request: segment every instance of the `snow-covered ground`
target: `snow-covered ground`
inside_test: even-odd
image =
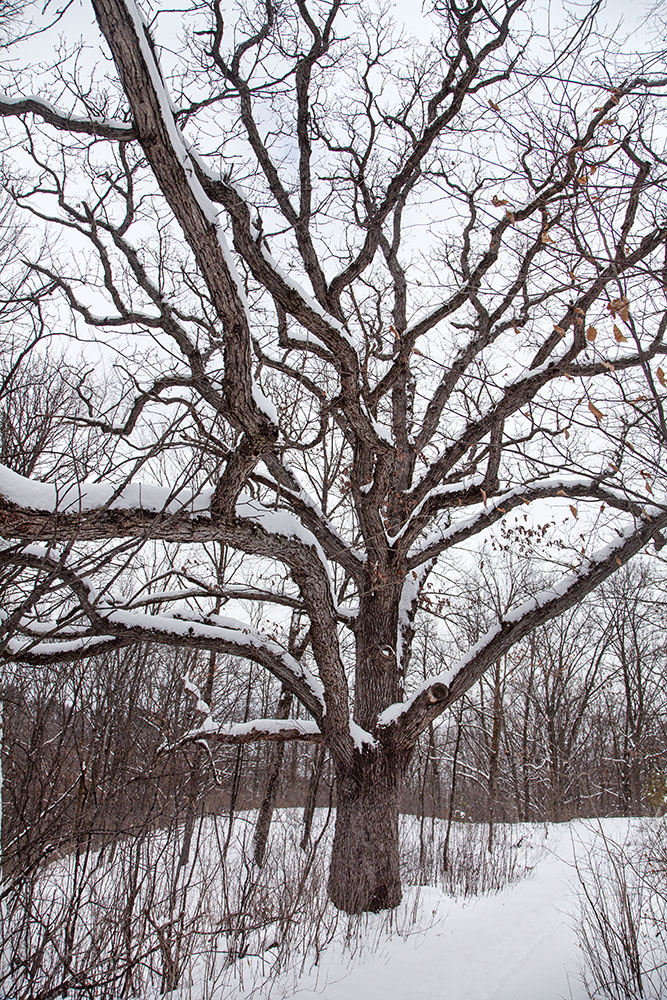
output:
[[[574,925],[580,890],[573,862],[575,853],[581,858],[587,856],[599,830],[598,822],[582,821],[544,827],[544,849],[529,877],[509,885],[498,893],[474,898],[452,898],[431,887],[410,888],[395,919],[395,933],[383,932],[384,917],[367,917],[367,943],[352,957],[332,947],[313,972],[302,977],[295,992],[288,994],[299,1000],[508,1000],[587,1000],[579,969],[580,957]],[[610,819],[601,821],[605,835],[624,840],[630,820]],[[419,915],[414,926],[411,918],[416,907]],[[535,838],[540,828],[533,827],[531,835]]]
[[[255,813],[237,814],[232,839],[221,855],[227,819],[205,819],[195,841],[199,847],[186,880],[194,888],[186,906],[196,929],[178,986],[168,1000],[420,1000],[587,1000],[576,928],[582,892],[575,864],[585,873],[605,851],[605,842],[623,844],[661,822],[630,819],[581,820],[562,824],[496,826],[494,859],[485,854],[487,827],[455,823],[449,852],[452,864],[469,873],[468,886],[482,867],[492,884],[503,867],[513,879],[496,892],[475,896],[446,893],[441,861],[445,824],[441,820],[425,822],[420,855],[417,818],[403,817],[406,886],[403,904],[393,912],[352,918],[337,913],[326,901],[326,859],[321,849],[312,863],[298,848],[302,824],[299,810],[278,810],[265,866],[259,871],[250,860]],[[152,834],[138,855],[130,839],[87,860],[88,884],[80,926],[97,928],[98,938],[113,949],[118,914],[125,905],[124,873],[130,859],[143,876],[132,919],[133,937],[147,941],[160,922],[166,928],[169,875],[180,849],[180,837]],[[67,915],[78,877],[71,855],[44,869],[36,913],[58,926],[58,914]],[[149,949],[152,978],[144,961],[138,996],[144,1000],[165,996],[160,987],[160,949]],[[324,810],[318,810],[314,830],[321,833],[323,849],[332,831]],[[6,934],[0,966],[11,960],[12,943]],[[140,897],[149,894],[151,915],[147,924]],[[86,975],[101,970],[98,959],[87,965],[83,948]],[[645,995],[652,1000],[664,1000],[660,985]],[[410,885],[420,870],[431,885]],[[667,952],[662,942],[656,953],[664,967]],[[20,998],[34,995],[17,983]]]
[[[336,941],[324,952],[317,965],[290,983],[288,976],[275,985],[272,995],[304,1000],[523,1000],[588,1000],[581,974],[582,958],[578,943],[576,927],[582,893],[574,863],[587,867],[594,852],[602,850],[602,832],[608,840],[621,844],[634,836],[642,820],[614,818],[512,828],[519,840],[524,835],[531,843],[536,865],[527,877],[505,886],[500,892],[474,897],[450,897],[432,886],[407,887],[403,902],[389,924],[385,915],[366,916],[356,930],[351,951]],[[238,993],[238,997],[263,997],[262,988]]]

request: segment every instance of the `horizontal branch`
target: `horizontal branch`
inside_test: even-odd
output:
[[[113,120],[94,117],[84,118],[61,111],[44,99],[32,96],[11,98],[3,94],[0,98],[0,116],[15,117],[31,114],[41,119],[50,125],[62,131],[83,134],[118,141],[130,141],[137,138],[134,129],[124,123]]]
[[[550,477],[549,479],[530,482],[514,487],[487,500],[485,506],[471,516],[433,533],[419,548],[410,551],[407,563],[408,569],[413,569],[434,558],[451,548],[485,531],[515,509],[535,501],[562,497],[570,500],[602,502],[613,508],[640,518],[646,514],[648,509],[660,515],[662,509],[654,504],[649,506],[630,499],[623,493],[612,486],[592,479],[578,479],[574,477]],[[435,491],[433,499],[424,515],[426,521],[439,511],[453,506],[451,496],[456,502],[456,494]],[[409,522],[404,533],[414,538],[419,533],[419,510],[416,525]],[[484,499],[478,489],[477,503],[481,505]]]
[[[231,511],[220,504],[213,507],[214,491],[171,490],[132,484],[119,489],[102,484],[81,484],[58,491],[54,485],[31,481],[0,465],[0,537],[11,539],[59,541],[66,540],[85,541],[124,537],[188,542],[217,540],[249,554],[278,560],[289,566],[310,620],[313,647],[326,690],[327,706],[327,724],[342,731],[348,726],[349,708],[347,681],[339,650],[337,633],[338,611],[332,576],[326,554],[315,535],[302,525],[298,518],[286,511],[269,509],[253,498],[240,499]]]
[[[221,744],[242,744],[256,742],[278,742],[299,741],[313,743],[323,743],[325,738],[315,723],[308,720],[257,719],[246,723],[235,723],[218,727],[208,719],[206,725],[188,732],[176,741],[160,748],[160,753],[180,748],[186,745],[203,740]]]

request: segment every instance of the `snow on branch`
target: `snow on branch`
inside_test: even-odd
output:
[[[160,748],[160,752],[165,752],[179,748],[187,744],[204,740],[225,744],[239,744],[263,741],[279,742],[288,741],[299,741],[315,743],[322,743],[324,738],[316,723],[309,720],[287,719],[257,719],[244,723],[235,723],[218,726],[208,717],[203,726],[189,731],[173,743],[165,744]]]
[[[15,117],[31,114],[60,130],[119,141],[130,141],[136,138],[134,130],[124,122],[113,119],[108,119],[96,116],[82,117],[65,112],[54,106],[51,102],[35,96],[10,97],[2,93],[0,97],[0,116]]]
[[[488,667],[531,631],[572,607],[641,550],[645,544],[667,527],[667,511],[660,514],[646,521],[629,525],[617,539],[584,560],[580,568],[566,575],[557,583],[543,590],[506,614],[480,638],[463,657],[446,670],[425,680],[407,701],[391,705],[380,714],[378,721],[380,727],[397,725],[408,745],[430,721],[461,696],[477,681]]]
[[[188,489],[177,490],[145,484],[131,483],[121,488],[105,483],[72,483],[62,487],[49,483],[39,482],[22,476],[5,466],[0,464],[0,497],[9,503],[23,509],[53,513],[76,514],[105,509],[130,511],[135,510],[157,513],[182,513],[201,514],[210,512],[210,502],[213,490],[207,489],[198,492]]]
[[[408,566],[413,569],[432,559],[444,551],[484,531],[514,509],[537,500],[543,500],[560,496],[571,499],[594,500],[639,517],[645,516],[649,517],[658,516],[664,509],[654,504],[632,502],[620,489],[592,478],[568,476],[557,476],[528,482],[512,488],[488,500],[482,508],[485,499],[480,495],[479,499],[480,509],[470,517],[454,522],[445,528],[435,529],[418,544],[408,552]],[[419,529],[418,511],[401,533],[401,537],[408,539],[415,537]],[[436,490],[432,493],[435,502],[432,514],[448,504],[449,494]]]
[[[322,684],[306,667],[293,657],[277,642],[251,628],[240,620],[214,615],[204,618],[195,614],[179,616],[153,615],[121,610],[105,605],[97,608],[91,627],[102,635],[86,636],[64,642],[56,641],[35,641],[39,636],[22,640],[12,639],[6,645],[6,653],[13,659],[34,664],[55,662],[90,655],[92,647],[103,645],[117,647],[139,642],[150,642],[175,646],[188,647],[240,656],[260,663],[292,690],[308,710],[318,719],[322,714],[324,704]],[[54,621],[52,631],[57,636],[58,623]]]

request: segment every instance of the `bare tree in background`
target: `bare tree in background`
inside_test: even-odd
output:
[[[5,186],[18,209],[48,236],[31,254],[33,308],[55,334],[67,309],[68,334],[99,343],[95,360],[116,374],[105,391],[91,378],[78,380],[79,425],[103,436],[96,482],[39,482],[5,471],[0,479],[1,560],[13,569],[3,653],[28,664],[51,664],[148,642],[247,657],[272,674],[308,716],[220,726],[195,679],[188,677],[203,723],[186,738],[214,741],[302,740],[324,744],[335,766],[338,802],[329,887],[333,902],[348,913],[393,907],[401,898],[397,815],[401,780],[419,736],[521,638],[578,602],[667,528],[664,488],[647,483],[635,422],[622,414],[616,439],[603,436],[612,409],[630,407],[648,370],[658,396],[665,329],[665,167],[655,146],[666,82],[653,61],[632,69],[611,43],[595,36],[595,3],[560,41],[540,39],[524,0],[436,2],[428,12],[432,43],[404,42],[378,10],[334,2],[252,3],[225,13],[217,0],[179,13],[180,43],[167,10],[148,23],[134,0],[92,0],[98,43],[116,67],[109,81],[64,56],[34,94],[18,80],[0,100],[7,127]],[[559,582],[502,615],[474,646],[434,675],[411,684],[410,660],[414,621],[429,574],[530,505],[556,501],[586,530],[561,552]],[[211,541],[243,555],[243,568],[220,584],[197,565],[197,548]],[[176,556],[150,588],[137,584],[141,552],[162,540]],[[262,629],[218,613],[227,600],[268,608]],[[288,650],[282,623],[296,610],[309,646],[300,662]]]

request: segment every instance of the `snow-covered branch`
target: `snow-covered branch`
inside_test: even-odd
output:
[[[631,559],[651,540],[667,528],[667,511],[649,520],[630,525],[620,537],[584,560],[581,567],[512,610],[486,632],[464,656],[445,671],[432,676],[422,683],[407,701],[391,705],[378,718],[379,727],[395,728],[393,739],[411,745],[425,726],[461,696],[481,677],[484,672],[516,643],[536,628],[572,607]]]

